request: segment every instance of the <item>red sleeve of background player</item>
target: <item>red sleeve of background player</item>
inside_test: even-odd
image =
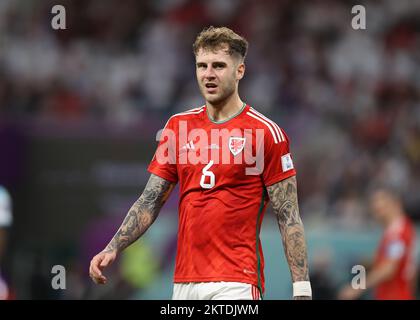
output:
[[[176,144],[177,141],[176,136],[176,132],[174,126],[174,120],[170,118],[165,127],[161,132],[159,139],[159,143],[153,158],[148,167],[149,172],[158,176],[166,180],[177,183],[178,179],[177,169],[176,162],[177,157],[176,153],[177,151]]]
[[[405,254],[407,250],[407,239],[406,241],[407,233],[407,228],[403,228],[403,226],[394,231],[389,233],[386,238],[384,254],[387,259],[396,260],[400,260]]]
[[[282,141],[275,141],[273,136],[268,130],[265,134],[264,145],[264,169],[262,175],[263,181],[265,186],[269,186],[273,184],[281,181],[292,176],[296,175],[296,171],[294,167],[293,160],[290,152],[289,145],[289,139],[284,131],[285,130],[280,129],[282,134]]]

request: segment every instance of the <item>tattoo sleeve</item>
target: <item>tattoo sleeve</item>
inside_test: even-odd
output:
[[[158,216],[160,210],[166,201],[174,187],[176,184],[152,174],[149,179],[145,188],[139,199],[133,204],[117,232],[104,250],[105,251],[111,251],[115,250],[119,252],[123,250],[142,236]]]
[[[307,253],[303,224],[299,214],[296,177],[293,176],[266,188],[276,215],[282,239],[286,257],[288,262],[293,282],[300,281],[309,281],[309,275]]]

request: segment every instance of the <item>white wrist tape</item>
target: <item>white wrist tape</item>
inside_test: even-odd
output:
[[[311,285],[309,281],[298,281],[293,283],[293,295],[294,297],[299,296],[310,296],[311,298],[312,294]]]

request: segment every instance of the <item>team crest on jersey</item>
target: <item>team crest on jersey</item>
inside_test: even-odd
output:
[[[229,149],[232,153],[235,156],[241,152],[245,146],[246,138],[238,137],[230,137],[229,140]]]

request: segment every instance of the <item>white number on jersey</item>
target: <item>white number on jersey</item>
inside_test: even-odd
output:
[[[200,181],[200,186],[205,189],[211,189],[215,184],[215,176],[213,172],[209,170],[210,168],[213,164],[213,160],[209,160],[211,161],[204,167],[202,171],[202,175]],[[205,183],[206,179],[206,177],[209,177],[210,181],[209,183]]]

